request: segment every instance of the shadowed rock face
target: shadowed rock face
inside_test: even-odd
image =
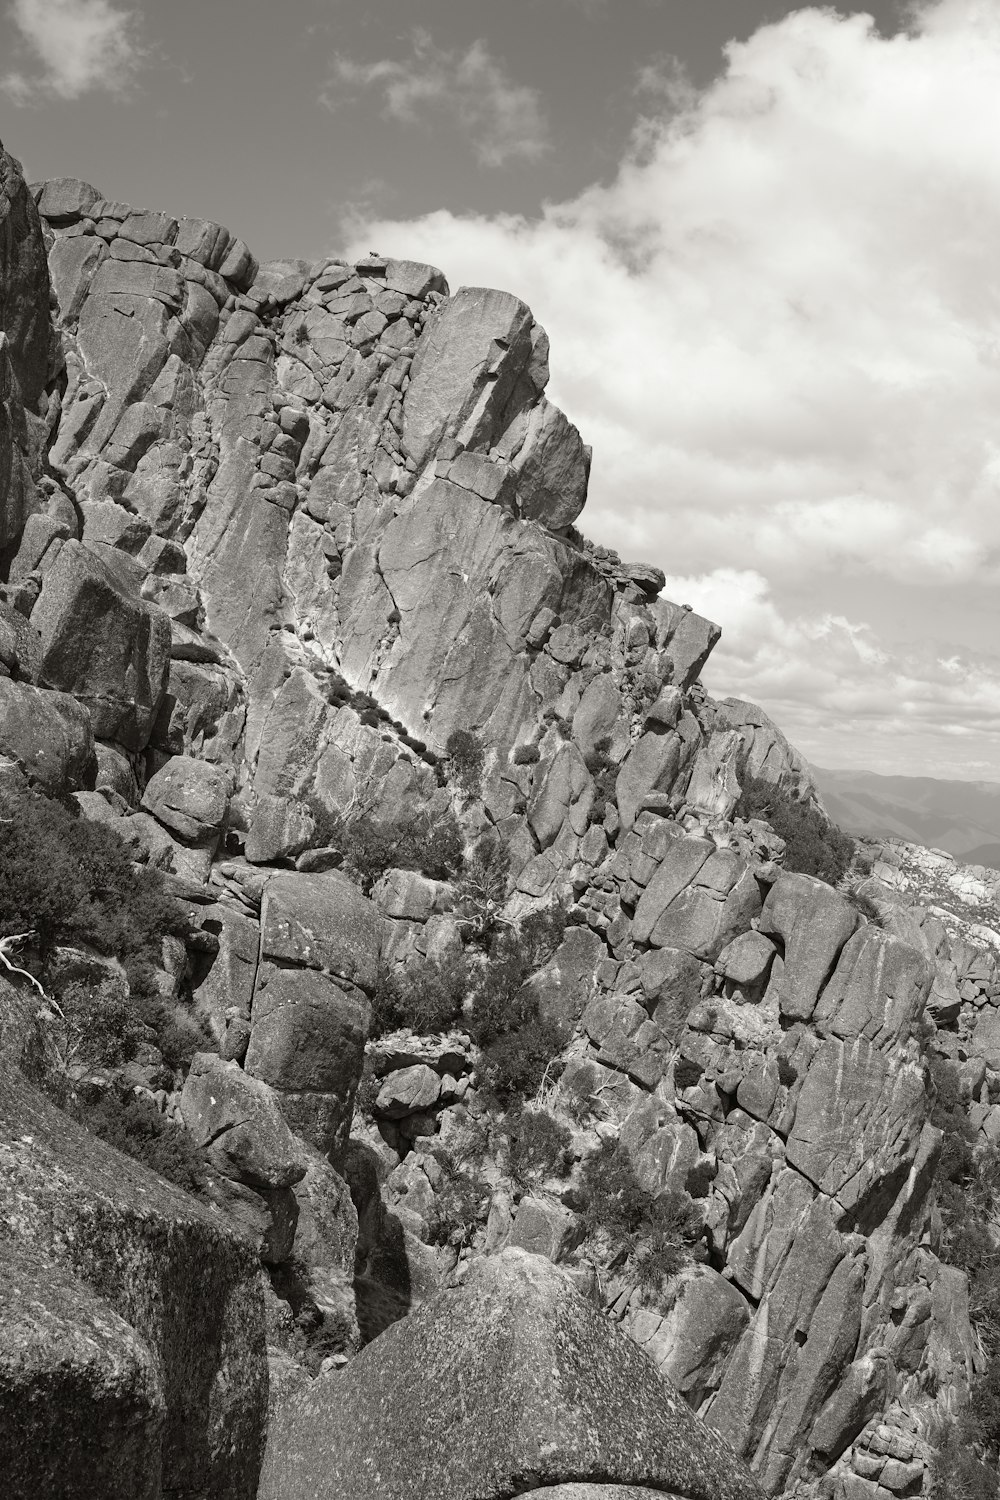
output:
[[[641,1351],[597,1313],[546,1260],[510,1249],[495,1259],[478,1262],[460,1289],[439,1294],[367,1349],[345,1373],[317,1382],[280,1413],[269,1438],[259,1500],[428,1500],[445,1494],[452,1500],[490,1500],[519,1493],[526,1483],[598,1480],[649,1487],[698,1500],[763,1500],[757,1484],[655,1371]]]
[[[209,1500],[253,1500],[263,1440],[266,1399],[263,1312],[256,1259],[250,1247],[220,1226],[195,1200],[107,1147],[42,1099],[17,1073],[4,1068],[0,1086],[0,1253],[13,1256],[13,1283],[41,1302],[37,1322],[25,1328],[23,1306],[14,1323],[23,1357],[12,1362],[5,1317],[4,1369],[0,1370],[0,1400],[38,1425],[6,1420],[0,1430],[0,1473],[20,1475],[24,1499],[41,1494],[48,1475],[56,1492],[87,1500],[102,1494],[158,1496],[161,1488]],[[58,1445],[52,1454],[30,1448],[33,1436],[43,1441],[47,1431]],[[67,1464],[73,1454],[94,1467],[72,1470]],[[118,1453],[109,1440],[117,1430],[124,1444]],[[22,1266],[25,1253],[33,1253],[29,1271]],[[46,1402],[57,1402],[57,1424]]]

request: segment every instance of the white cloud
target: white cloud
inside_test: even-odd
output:
[[[666,594],[719,622],[724,632],[705,672],[706,685],[717,696],[736,696],[763,703],[792,740],[819,764],[858,765],[858,745],[865,746],[865,768],[885,772],[978,775],[984,763],[995,768],[1000,758],[1000,657],[957,650],[933,641],[891,645],[879,641],[867,624],[829,613],[811,617],[786,614],[775,599],[766,580],[756,571],[725,568],[701,575],[667,577]]]
[[[872,632],[831,616],[803,619],[782,599],[807,578],[850,579],[852,608],[882,581],[993,590],[1000,581],[1000,5],[996,0],[932,0],[913,9],[906,31],[882,37],[869,17],[815,7],[799,10],[727,49],[725,72],[699,95],[686,99],[668,67],[639,76],[644,115],[615,178],[529,218],[434,212],[412,222],[366,221],[352,243],[440,263],[453,283],[501,285],[525,297],[552,336],[552,393],[595,447],[587,534],[682,577],[743,579],[741,615],[727,594],[728,628],[709,682],[762,701],[807,752],[874,764],[880,753],[934,757],[965,736],[996,765],[1000,727],[1000,666],[966,654],[951,667],[931,643],[900,654],[875,642]],[[748,658],[740,631],[761,644]]]
[[[536,160],[547,147],[547,127],[537,92],[511,80],[480,39],[463,52],[436,47],[429,33],[419,27],[413,31],[411,56],[404,61],[384,59],[366,64],[340,55],[334,59],[333,78],[322,99],[330,107],[337,106],[343,88],[377,89],[383,95],[385,114],[403,122],[415,122],[432,110],[452,116],[472,141],[478,158],[485,166],[500,166],[514,159]]]
[[[949,0],[923,13],[911,33],[883,39],[866,16],[805,9],[729,48],[726,73],[688,108],[645,121],[614,181],[527,219],[434,213],[410,223],[367,222],[355,242],[433,259],[458,280],[505,285],[529,300],[553,339],[554,392],[595,447],[589,531],[684,572],[711,565],[751,566],[777,578],[816,569],[864,569],[906,580],[996,579],[993,551],[1000,547],[1000,286],[995,249],[1000,231],[1000,6]]]
[[[120,92],[129,84],[144,54],[137,39],[137,20],[134,12],[114,6],[107,0],[13,0],[8,12],[41,70],[33,75],[20,70],[10,71],[0,84],[16,103],[28,103],[41,92],[72,100],[92,91]]]

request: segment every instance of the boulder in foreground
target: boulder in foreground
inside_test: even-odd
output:
[[[552,1264],[519,1250],[475,1262],[462,1288],[438,1293],[368,1346],[345,1372],[320,1378],[280,1410],[270,1432],[258,1500],[501,1500],[548,1485],[631,1486],[698,1500],[762,1500],[762,1492],[743,1465],[696,1416],[632,1341],[596,1311]]]

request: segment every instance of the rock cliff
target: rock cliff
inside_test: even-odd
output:
[[[262,1433],[259,1335],[266,1300],[276,1431],[293,1431],[285,1455],[272,1445],[263,1494],[301,1493],[304,1412],[399,1397],[392,1365],[485,1273],[479,1257],[518,1249],[563,1265],[768,1492],[859,1499],[921,1493],[940,1391],[961,1400],[977,1367],[963,1272],[944,1263],[934,1197],[942,1134],[933,1124],[929,1055],[962,1058],[962,1008],[982,966],[900,902],[881,926],[868,903],[783,865],[767,823],[737,817],[741,787],[750,778],[802,808],[822,810],[806,764],[758,707],[712,701],[698,681],[719,629],[661,594],[665,575],[648,564],[627,565],[576,529],[586,499],[590,450],[547,396],[548,340],[528,308],[508,292],[450,291],[440,270],[380,257],[261,264],[223,227],[113,202],[85,182],[58,179],[27,189],[7,156],[0,167],[0,753],[11,773],[113,828],[186,906],[187,945],[167,939],[160,989],[204,1026],[204,1045],[173,1073],[156,1048],[132,1065],[129,1083],[184,1125],[215,1173],[215,1205],[165,1233],[177,1256],[206,1254],[211,1228],[215,1318],[244,1298],[257,1372],[218,1420],[240,1436],[229,1489],[213,1476],[218,1439],[198,1436],[198,1477],[168,1478],[174,1420],[159,1335],[124,1292],[111,1292],[48,1225],[33,1239],[52,1267],[12,1265],[68,1349],[83,1411],[125,1390],[126,1444],[103,1463],[95,1493],[253,1494]],[[486,1089],[485,1030],[471,1035],[460,1010],[437,1029],[379,1024],[387,996],[415,993],[428,974],[465,962],[482,987],[489,934],[523,933],[558,907],[567,925],[516,992],[557,1042],[542,1086],[516,1120]],[[635,1431],[607,1426],[607,1443],[550,1469],[504,1444],[485,1494],[510,1495],[527,1471],[557,1493],[701,1493],[667,1457],[644,1466],[627,1458]],[[681,1265],[637,1277],[639,1220],[622,1241],[593,1219],[595,1164],[613,1156],[633,1193],[696,1218]],[[1000,1074],[992,1005],[975,1024],[982,1129],[990,1139]],[[562,1132],[556,1156],[517,1174],[510,1154],[528,1115]],[[304,1327],[326,1357],[311,1384],[297,1338]],[[267,1274],[252,1292],[240,1255],[249,1238]],[[359,1345],[416,1305],[411,1332]],[[220,1332],[210,1355],[227,1390],[233,1369]]]

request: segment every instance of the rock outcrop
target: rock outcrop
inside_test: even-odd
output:
[[[173,1071],[150,1040],[121,1077],[203,1148],[214,1208],[199,1207],[78,1136],[16,1079],[4,1097],[11,1202],[35,1261],[6,1246],[11,1282],[44,1311],[34,1332],[11,1301],[19,1359],[0,1366],[0,1404],[33,1400],[41,1449],[61,1369],[72,1393],[66,1459],[98,1494],[251,1494],[260,1443],[264,1364],[254,1267],[264,1265],[274,1427],[263,1494],[508,1494],[715,1494],[793,1493],[839,1500],[919,1493],[931,1452],[923,1434],[968,1388],[975,1364],[963,1272],[945,1263],[933,1182],[941,1145],[928,1069],[939,1054],[960,1068],[983,1142],[1000,1139],[1000,978],[980,932],[997,896],[987,879],[955,877],[978,918],[959,933],[904,902],[904,859],[888,849],[858,892],[782,869],[784,846],[766,822],[737,815],[748,779],[821,814],[807,764],[754,704],[709,700],[699,680],[720,631],[684,605],[662,599],[663,572],[590,545],[575,527],[586,500],[590,450],[547,396],[548,340],[523,302],[503,291],[449,287],[437,268],[386,258],[258,263],[221,225],[129,207],[69,178],[26,188],[14,161],[0,158],[0,768],[116,830],[137,864],[159,869],[186,912],[186,939],[166,938],[157,992],[202,1031],[195,1060]],[[491,937],[559,904],[570,924],[516,996],[562,1039],[532,1111],[559,1146],[546,1170],[511,1167],[512,1116],[488,1102],[483,1058],[460,1004],[442,1029],[388,1030],[386,1008],[430,976],[469,987]],[[609,1150],[647,1204],[698,1217],[681,1258],[659,1281],[588,1217],[588,1171]],[[498,1340],[459,1452],[447,1390],[427,1388],[423,1360],[488,1327],[491,1298]],[[441,1429],[440,1471],[397,1471],[402,1426],[428,1420]],[[63,1469],[33,1467],[9,1423],[10,1472],[35,1493],[63,1484]],[[603,1302],[604,1321],[519,1252],[558,1262]],[[66,958],[111,994],[124,980],[78,952]],[[624,1413],[604,1364],[627,1383],[634,1409]],[[541,1421],[534,1378],[565,1422]]]
[[[322,1378],[290,1403],[272,1429],[261,1480],[260,1500],[421,1500],[434,1494],[457,1500],[496,1500],[542,1486],[599,1482],[644,1488],[699,1500],[761,1500],[754,1481],[659,1377],[643,1353],[583,1300],[564,1276],[542,1259],[514,1249],[478,1263],[460,1290],[441,1292],[360,1355],[345,1374]]]

